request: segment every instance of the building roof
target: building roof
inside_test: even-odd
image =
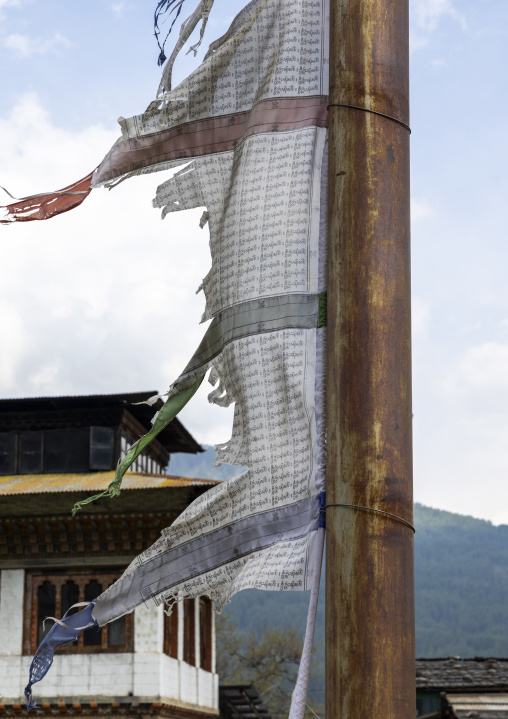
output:
[[[0,496],[69,492],[99,492],[105,490],[114,479],[115,471],[99,471],[87,473],[39,474],[12,475],[0,476]],[[212,486],[220,482],[217,480],[180,477],[164,474],[155,474],[136,472],[127,472],[122,483],[122,490],[151,489],[158,489],[186,487]]]
[[[160,399],[153,405],[143,404],[147,399],[157,394],[156,390],[143,392],[101,395],[66,396],[11,399],[0,399],[0,431],[10,429],[11,421],[9,416],[16,414],[19,423],[19,418],[24,416],[26,420],[26,429],[38,428],[40,415],[49,413],[60,414],[65,413],[66,420],[70,421],[70,412],[78,413],[109,410],[114,410],[120,413],[124,410],[128,411],[143,427],[146,432],[151,429],[151,421],[156,411],[162,407],[164,403]],[[176,417],[158,434],[157,439],[169,452],[178,452],[195,453],[205,451],[179,421]]]
[[[508,658],[484,658],[462,659],[458,657],[451,657],[442,659],[416,659],[416,683],[418,691],[469,691],[473,692],[478,689],[498,690],[503,689],[508,690]]]
[[[501,694],[447,694],[446,698],[453,711],[453,716],[457,719],[508,719],[508,694],[505,693]]]
[[[107,716],[111,719],[125,719],[125,717],[140,719],[151,717],[155,719],[216,719],[216,712],[207,708],[194,709],[184,706],[178,706],[164,702],[140,702],[138,698],[133,696],[109,698],[58,697],[41,699],[39,706],[27,715],[24,701],[20,703],[5,700],[0,696],[0,715],[9,716],[36,716],[41,717],[72,716],[100,717]]]
[[[440,659],[417,659],[416,664],[416,675],[417,697],[434,696],[439,695],[441,709],[419,715],[424,719],[451,717],[455,719],[508,719],[508,658],[484,658],[462,659],[457,656]]]
[[[260,697],[257,691],[253,685],[235,685],[233,686],[223,685],[219,687],[219,703],[220,715],[219,719],[271,719],[268,709],[264,706]]]

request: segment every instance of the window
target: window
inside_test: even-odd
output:
[[[39,431],[21,432],[19,438],[20,439],[19,458],[20,474],[30,473],[38,473],[42,472],[42,459],[43,433]]]
[[[157,474],[163,472],[161,466],[147,453],[141,453],[131,466],[129,471],[136,472],[144,472]],[[120,451],[122,457],[129,451],[132,445],[130,440],[126,435],[122,434],[120,438]]]
[[[194,666],[195,664],[195,600],[191,598],[186,598],[183,600],[184,624],[184,635],[183,658],[185,662]]]
[[[206,671],[212,672],[212,605],[211,600],[207,597],[199,597],[199,621],[200,651],[200,667]]]
[[[163,649],[164,653],[173,658],[178,659],[178,620],[179,604],[177,601],[173,607],[171,615],[164,614],[164,644]]]
[[[72,609],[73,605],[79,602],[79,588],[77,584],[71,580],[69,580],[61,587],[61,609],[62,617],[68,610],[70,616],[80,610],[77,607]],[[39,618],[39,622],[45,618],[39,602],[38,610]],[[77,646],[78,642],[77,640],[75,641],[71,641],[63,645],[65,647],[70,647]],[[51,626],[52,622],[49,622],[48,631]],[[49,585],[53,588],[53,585]]]
[[[37,603],[39,610],[34,629],[37,640],[37,646],[41,642],[51,627],[51,622],[44,623],[45,617],[51,617],[56,615],[56,593],[55,586],[47,580],[41,583],[37,588]]]
[[[196,666],[195,646],[196,648],[196,629],[199,629],[200,668],[208,672],[212,672],[212,601],[207,597],[201,597],[196,600],[188,598],[174,604],[171,615],[164,615],[164,653],[176,659],[178,658],[178,623],[179,613],[183,612],[183,660],[189,664]],[[199,628],[195,624],[196,616],[195,614],[196,602],[198,602],[199,612]]]
[[[27,572],[25,598],[24,654],[33,654],[44,637],[53,625],[52,621],[47,621],[44,629],[43,625],[45,617],[54,617],[59,618],[76,603],[94,599],[120,576],[120,573],[101,573],[77,570],[71,574],[65,573],[44,575],[40,572]],[[132,615],[126,615],[101,628],[90,628],[81,633],[76,641],[65,644],[58,650],[65,652],[110,652],[119,651],[128,652],[132,651],[132,633],[133,619]],[[82,608],[74,608],[72,614]]]
[[[0,474],[14,474],[16,471],[17,437],[15,434],[5,433],[1,432],[0,435]]]
[[[124,647],[126,643],[126,626],[128,617],[124,616],[119,619],[112,622],[107,625],[107,641],[108,647],[113,648],[113,647],[118,648]]]
[[[88,629],[83,632],[83,645],[86,647],[102,647],[102,641],[104,632],[104,628],[98,628],[94,627]],[[103,591],[103,586],[94,577],[84,586],[84,601],[92,601],[100,595]],[[126,619],[122,618],[116,622],[124,623]]]
[[[114,439],[114,432],[113,428],[107,427],[90,427],[90,469],[111,469],[113,465]]]
[[[86,427],[84,428],[60,429],[39,431],[5,432],[0,433],[0,475],[15,474],[83,472],[93,469],[112,469],[114,464],[115,430],[110,427]]]
[[[43,468],[45,472],[73,472],[86,471],[89,467],[89,462],[88,458],[89,450],[89,446],[88,429],[72,429],[68,430],[50,430],[44,432],[43,443]]]

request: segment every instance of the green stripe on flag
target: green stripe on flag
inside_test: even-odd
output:
[[[192,397],[202,383],[204,374],[193,383],[190,387],[169,398],[165,403],[157,415],[152,428],[149,432],[138,440],[130,449],[117,467],[115,477],[106,490],[98,494],[76,503],[72,511],[72,517],[80,510],[82,506],[101,498],[118,496],[120,492],[121,483],[126,472],[139,455],[176,416]]]

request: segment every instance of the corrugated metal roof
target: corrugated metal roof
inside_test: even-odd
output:
[[[240,717],[243,719],[271,719],[268,709],[264,706],[260,697],[257,691],[253,685],[219,685],[219,704],[220,714],[219,719],[233,719]]]
[[[51,474],[35,474],[0,476],[0,496],[11,495],[68,492],[92,492],[105,490],[111,482],[116,474],[113,470],[104,472]],[[219,483],[219,480],[178,477],[170,475],[129,472],[125,475],[122,485],[122,489],[129,490],[151,488],[174,488],[192,486],[214,485]]]
[[[461,717],[492,717],[492,719],[497,719],[505,716],[508,711],[508,694],[447,694],[446,698],[452,707],[456,716]]]
[[[508,658],[486,658],[464,659],[457,657],[435,659],[416,659],[416,681],[417,689],[421,691],[432,690],[460,692],[467,691],[478,692],[488,688],[508,688]]]

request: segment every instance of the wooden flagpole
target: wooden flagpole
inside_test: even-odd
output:
[[[409,719],[415,716],[414,580],[413,575],[411,381],[410,326],[409,101],[408,64],[408,0],[331,0],[330,34],[328,356],[327,385],[327,414],[326,647],[326,719]]]

